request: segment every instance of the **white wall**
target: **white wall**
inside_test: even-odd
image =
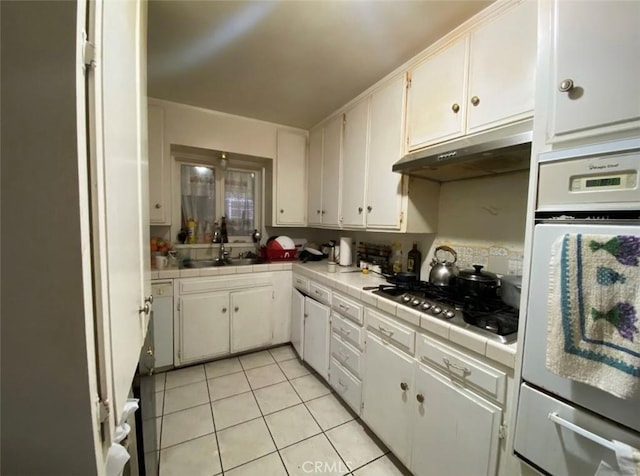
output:
[[[76,2],[47,0],[38,2],[1,2],[2,83],[1,98],[2,169],[1,178],[2,227],[1,444],[2,475],[91,475],[97,473],[94,426],[91,415],[90,368],[93,351],[86,343],[91,336],[86,323],[85,305],[90,308],[83,295],[81,220],[81,184],[87,194],[87,182],[79,180],[80,170],[76,130]]]

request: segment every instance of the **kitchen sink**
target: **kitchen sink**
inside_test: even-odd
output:
[[[204,268],[208,267],[231,266],[241,266],[266,263],[265,261],[259,258],[233,258],[235,259],[218,260],[220,259],[212,260],[192,260],[184,263],[183,268]]]
[[[229,260],[229,264],[233,266],[241,266],[245,265],[262,264],[266,262],[266,261],[259,258],[234,258],[236,259],[231,259]]]

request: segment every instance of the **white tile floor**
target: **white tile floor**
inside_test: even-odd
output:
[[[267,350],[156,375],[157,424],[160,440],[160,476],[213,476],[222,474],[232,476],[275,476],[320,474],[324,475],[345,474],[360,476],[388,476],[409,474],[321,379],[299,360],[292,346],[287,345]]]

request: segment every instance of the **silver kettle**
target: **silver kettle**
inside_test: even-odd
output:
[[[434,257],[431,263],[431,270],[429,276],[429,282],[437,286],[450,286],[455,284],[456,277],[458,276],[459,270],[455,263],[457,260],[457,254],[451,247],[445,246],[438,246],[434,252]],[[444,251],[449,253],[453,256],[453,261],[441,260],[438,256],[438,251]]]

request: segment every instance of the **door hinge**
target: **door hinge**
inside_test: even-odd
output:
[[[365,406],[365,402],[363,400],[361,403],[361,411],[363,411]]]
[[[346,125],[347,123],[347,121],[346,114],[343,114],[343,125]]]
[[[503,424],[502,426],[501,424],[498,430],[498,435],[499,439],[505,439],[507,435],[507,425]]]
[[[411,86],[412,81],[411,72],[407,72],[406,75],[406,79],[407,84],[406,86],[408,90]]]
[[[399,220],[400,224],[402,224],[404,219],[404,212],[400,212]]]
[[[82,33],[83,47],[82,55],[84,64],[86,68],[95,68],[97,63],[96,62],[96,49],[95,44],[89,41],[88,38],[87,33],[83,31]]]
[[[275,291],[272,291],[272,299],[275,300]]]
[[[178,301],[177,306],[177,311],[180,311],[181,309],[181,305],[180,301]]]
[[[97,403],[97,413],[98,423],[101,424],[105,422],[108,418],[110,414],[110,404],[108,400],[103,400],[99,399]]]

